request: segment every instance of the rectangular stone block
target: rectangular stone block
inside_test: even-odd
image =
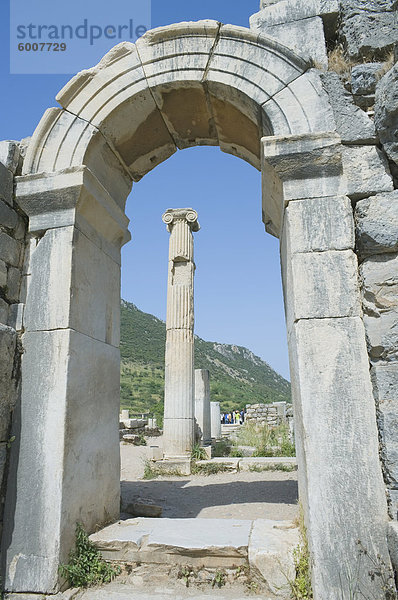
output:
[[[339,9],[338,0],[307,0],[305,3],[300,0],[261,0],[260,7],[264,19],[267,23],[271,24],[287,23],[291,21],[297,21],[320,15],[333,14],[338,14]],[[257,12],[252,18],[262,14]]]
[[[21,270],[14,267],[8,267],[7,287],[7,291],[6,295],[8,300],[11,302],[18,302],[19,300],[21,279]]]
[[[59,564],[67,561],[69,550],[74,546],[76,521],[81,522],[88,532],[119,516],[120,470],[118,424],[120,376],[119,371],[120,354],[118,349],[71,330],[58,331],[25,333],[23,337],[24,355],[22,367],[22,387],[21,408],[24,418],[21,423],[15,423],[15,430],[18,434],[19,450],[11,453],[11,472],[15,472],[15,461],[18,461],[17,480],[11,482],[11,487],[16,486],[15,515],[5,514],[6,557],[8,566],[5,587],[13,593],[28,589],[32,592],[53,593],[56,589]],[[25,499],[33,494],[36,501],[27,504]],[[26,536],[26,522],[29,522],[29,536]]]
[[[4,299],[0,297],[0,323],[7,325],[8,323],[9,305]]]
[[[318,68],[327,68],[328,62],[322,19],[317,16],[313,16],[304,20],[295,21],[293,18],[288,22],[279,24],[268,18],[266,10],[259,13],[250,19],[250,27],[255,30],[267,36],[273,37],[285,46],[291,49],[301,57],[309,61],[312,60]]]
[[[0,259],[9,264],[16,267],[19,266],[21,256],[21,252],[22,248],[20,243],[2,231],[0,234]]]
[[[4,261],[0,260],[0,288],[4,288],[6,286],[7,282],[7,275],[8,273],[6,263],[5,265]]]
[[[398,254],[385,254],[370,257],[364,260],[360,267],[360,271],[364,317],[370,360],[398,361]]]
[[[0,199],[4,201],[11,206],[13,205],[13,176],[11,172],[0,162]]]
[[[372,7],[362,5],[358,11],[358,3],[349,4],[345,10],[345,3],[342,3],[343,13],[341,32],[348,54],[350,58],[356,58],[369,55],[373,56],[382,55],[384,50],[393,47],[397,40],[396,10],[392,10],[386,11],[384,7],[379,6],[376,10]]]
[[[0,443],[0,485],[2,485],[5,467],[6,459],[7,452],[6,443]]]
[[[287,591],[287,580],[294,581],[295,577],[295,567],[293,557],[293,550],[299,543],[299,533],[298,528],[294,526],[293,522],[285,521],[273,521],[265,519],[256,519],[253,523],[253,527],[250,535],[249,546],[249,563],[254,572],[260,572],[267,585],[271,592],[277,596],[285,595]]]
[[[14,329],[18,332],[23,329],[23,317],[24,309],[25,305],[21,303],[17,303],[15,304],[11,304],[9,308],[8,325]]]
[[[293,135],[266,137],[262,138],[262,177],[263,219],[267,231],[280,238],[283,217],[283,211],[290,200],[338,196],[346,194],[346,184],[343,174],[340,137],[336,132],[327,134]]]
[[[347,574],[356,572],[360,583],[366,583],[366,589],[377,598],[380,593],[379,582],[370,578],[368,574],[370,567],[366,560],[359,560],[357,540],[389,564],[389,557],[385,537],[387,513],[384,485],[380,466],[375,408],[370,379],[363,324],[360,317],[330,319],[302,320],[295,324],[289,337],[289,347],[296,426],[296,444],[298,451],[299,492],[307,508],[306,523],[313,558],[312,577],[320,598],[349,597],[350,580]]]
[[[24,320],[27,330],[32,331],[70,327],[94,338],[119,347],[120,293],[120,266],[77,229],[71,226],[47,231],[33,252],[31,258],[31,268],[32,276],[28,291]],[[49,290],[46,295],[42,290]]]
[[[347,144],[364,143],[376,143],[376,138],[374,122],[363,110],[354,104],[353,97],[345,88],[338,74],[331,71],[320,74],[323,85],[328,94],[335,118],[338,133],[340,134],[342,142]]]
[[[356,254],[350,250],[293,254],[283,253],[281,258],[287,325],[289,331],[295,321],[302,319],[337,317],[351,317],[360,315],[361,309],[358,282]]]
[[[57,229],[48,229],[37,245],[33,242],[31,246],[30,268],[31,278],[26,301],[25,320],[25,328],[29,331],[67,328],[70,308],[73,234],[75,229],[71,226]]]
[[[0,405],[0,441],[7,441],[10,421],[10,414],[14,407],[16,398],[15,393],[16,382],[13,378],[14,363],[16,343],[16,331],[4,325],[0,324],[0,388],[1,392]]]
[[[18,164],[20,155],[18,142],[9,140],[0,141],[0,162],[10,171],[15,174]]]
[[[18,218],[16,212],[7,204],[2,200],[0,200],[0,225],[1,225],[9,229],[13,229],[17,226]]]
[[[346,197],[325,197],[291,201],[286,209],[284,219],[284,229],[282,237],[288,238],[291,254],[302,252],[312,252],[330,250],[338,250],[353,249],[355,244],[353,214],[350,200]]]
[[[392,252],[398,252],[398,190],[376,195],[358,202],[355,207],[356,236],[358,248],[362,256]]]
[[[381,192],[388,192],[393,191],[393,183],[387,161],[378,149],[374,146],[343,146],[342,153],[343,168],[347,181],[347,193],[350,198],[354,200],[358,200]]]

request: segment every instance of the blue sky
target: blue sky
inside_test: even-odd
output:
[[[127,203],[127,213],[131,221],[132,241],[123,248],[122,296],[143,310],[164,319],[166,308],[168,234],[161,220],[162,213],[168,208],[190,206],[198,211],[201,230],[195,234],[195,260],[197,267],[195,279],[195,332],[205,339],[246,346],[260,356],[285,377],[289,377],[282,293],[281,289],[278,240],[267,234],[261,221],[261,175],[252,166],[213,147],[199,147],[178,152],[135,184]],[[55,95],[69,79],[70,75],[9,75],[9,8],[7,0],[0,3],[0,83],[0,139],[19,139],[31,135],[46,108],[56,106]],[[182,21],[209,18],[248,27],[249,16],[258,10],[259,0],[203,0],[199,2],[152,0],[151,27]],[[112,18],[117,21],[118,0],[112,2]],[[80,69],[90,68],[82,52]],[[92,0],[78,0],[82,6]]]

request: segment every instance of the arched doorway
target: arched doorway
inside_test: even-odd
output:
[[[31,244],[26,273],[27,286],[19,448],[15,448],[12,468],[16,478],[7,501],[8,523],[4,537],[7,550],[7,589],[17,592],[55,592],[58,580],[57,565],[65,559],[72,544],[75,521],[82,521],[88,529],[117,517],[119,510],[118,446],[117,427],[119,367],[120,248],[129,238],[123,205],[133,183],[179,148],[203,144],[215,145],[250,162],[263,173],[263,220],[268,231],[281,239],[281,253],[294,401],[298,435],[299,484],[313,560],[313,584],[319,599],[325,589],[337,594],[341,587],[341,563],[351,565],[357,539],[387,557],[385,538],[386,507],[378,451],[376,423],[359,297],[351,211],[341,159],[341,148],[330,106],[317,74],[307,63],[276,42],[242,28],[204,21],[196,23],[183,23],[150,32],[135,45],[124,43],[112,49],[96,67],[78,74],[57,96],[63,108],[48,109],[36,130],[25,158],[23,176],[17,180],[17,200],[29,218]],[[25,489],[34,490],[36,502],[26,506]]]

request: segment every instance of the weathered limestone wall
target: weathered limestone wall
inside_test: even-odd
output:
[[[20,367],[20,345],[19,334],[22,329],[22,310],[23,306],[20,302],[20,294],[22,267],[26,229],[26,222],[14,201],[14,176],[18,169],[20,158],[19,146],[16,142],[2,141],[0,145],[0,543],[2,531],[9,449],[12,443],[11,431],[11,417],[16,404],[19,389]]]
[[[286,420],[286,416],[287,406],[292,407],[285,402],[276,402],[278,403],[266,404],[258,404],[246,405],[246,412],[245,421],[259,423],[267,423],[269,426],[274,427]]]

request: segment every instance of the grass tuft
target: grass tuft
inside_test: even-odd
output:
[[[101,554],[93,542],[90,541],[88,535],[81,524],[77,522],[76,527],[76,534],[75,550],[70,552],[68,564],[59,566],[60,575],[66,578],[71,587],[87,587],[104,583],[110,583],[120,572],[120,567],[110,565],[103,560]]]

